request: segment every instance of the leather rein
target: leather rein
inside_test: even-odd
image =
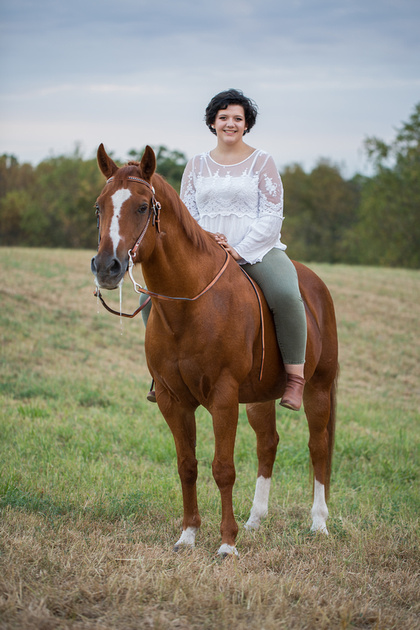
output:
[[[153,214],[152,225],[155,226],[157,233],[161,233],[160,222],[160,218],[161,204],[156,200],[154,187],[148,182],[141,178],[133,176],[128,176],[128,180],[137,182],[146,185],[152,193],[151,203],[146,224],[132,248],[128,252],[129,261],[128,268],[128,273],[136,293],[148,295],[148,299],[131,314],[120,312],[113,309],[106,304],[101,294],[99,286],[94,294],[101,302],[105,309],[111,313],[121,317],[134,318],[150,301],[152,297],[163,300],[170,301],[187,301],[191,302],[198,299],[210,290],[223,274],[227,267],[231,255],[225,250],[226,257],[223,265],[219,271],[213,279],[202,291],[192,298],[186,297],[174,297],[161,294],[150,291],[142,287],[136,282],[133,276],[134,263],[133,259],[147,231],[149,224],[151,215]],[[262,355],[259,376],[261,382],[265,356],[264,325],[263,311],[261,300],[256,286],[251,278],[239,264],[240,268],[251,284],[258,300],[260,317],[262,348]],[[106,184],[113,182],[114,178],[113,176],[107,180]]]

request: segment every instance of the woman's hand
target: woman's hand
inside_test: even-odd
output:
[[[234,248],[230,246],[226,238],[226,236],[220,233],[216,233],[215,232],[214,237],[217,243],[223,247],[235,260],[239,260],[242,258]]]
[[[221,245],[223,247],[227,247],[228,245],[227,239],[225,235],[220,233],[214,233],[213,236],[217,243]]]

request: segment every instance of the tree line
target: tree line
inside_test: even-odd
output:
[[[281,173],[285,191],[285,219],[281,237],[287,245],[290,258],[303,261],[420,268],[420,102],[408,120],[396,132],[395,138],[389,143],[374,137],[367,138],[364,147],[372,168],[372,176],[357,175],[345,180],[337,166],[326,160],[320,160],[309,174],[297,163],[285,167]],[[93,204],[104,183],[95,159],[84,159],[77,147],[73,154],[47,158],[36,166],[20,164],[14,156],[6,155],[0,156],[0,245],[50,247],[96,248],[97,238]],[[187,159],[184,153],[160,146],[155,148],[158,172],[178,191]],[[129,153],[130,159],[139,160],[143,151],[134,149]]]

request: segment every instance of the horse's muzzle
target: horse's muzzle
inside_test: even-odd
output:
[[[96,279],[97,283],[100,288],[108,289],[108,290],[117,288],[121,280],[124,276],[128,267],[128,258],[123,263],[116,257],[110,256],[106,254],[98,254],[91,259],[91,269]]]

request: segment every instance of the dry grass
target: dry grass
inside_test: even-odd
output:
[[[340,343],[340,362],[341,368],[340,389],[342,398],[357,396],[364,399],[388,401],[392,406],[398,401],[398,407],[420,411],[420,346],[418,325],[420,317],[420,275],[418,271],[393,270],[378,268],[336,266],[317,266],[317,268],[332,292],[337,312]]]
[[[118,319],[97,310],[89,270],[89,252],[2,249],[0,255],[3,282],[1,315],[2,483],[0,495],[0,628],[9,630],[232,629],[324,628],[387,629],[419,628],[418,449],[420,363],[419,358],[420,273],[411,271],[315,266],[332,291],[339,321],[341,371],[336,453],[331,494],[330,537],[308,533],[307,435],[302,416],[279,411],[280,444],[270,514],[258,533],[239,531],[240,558],[218,559],[219,500],[211,478],[211,421],[201,414],[199,433],[199,496],[204,523],[194,551],[176,554],[170,550],[179,533],[181,505],[171,437],[155,407],[143,403],[148,383],[140,322],[124,322],[122,337]],[[255,470],[254,442],[242,416],[238,437],[235,506],[241,524],[246,518],[252,498]],[[125,310],[134,308],[138,300],[126,290]]]
[[[200,548],[176,555],[163,545],[147,545],[142,542],[127,542],[127,530],[119,522],[116,526],[80,521],[53,526],[38,514],[25,515],[6,513],[8,535],[4,537],[4,552],[14,565],[9,565],[0,581],[2,596],[0,602],[5,627],[34,629],[71,628],[77,629],[140,628],[235,628],[242,629],[258,626],[267,630],[278,628],[415,628],[418,584],[414,578],[419,566],[407,547],[415,542],[414,532],[390,532],[380,528],[374,532],[362,532],[348,526],[345,540],[338,538],[305,537],[294,541],[273,534],[268,547],[254,535],[244,547],[241,558],[219,561]],[[130,538],[140,541],[144,534],[141,524],[130,529]]]

